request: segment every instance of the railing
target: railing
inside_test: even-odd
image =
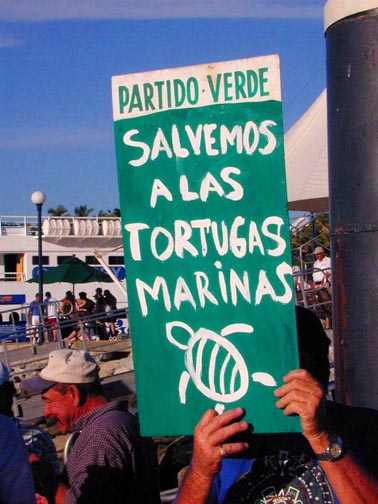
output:
[[[60,217],[44,216],[42,219],[42,231],[44,236],[74,237],[77,236],[83,237],[94,236],[121,237],[121,222],[119,217],[105,217],[100,216],[94,217],[86,217],[64,216]],[[0,216],[0,236],[11,235],[36,236],[38,231],[38,224],[36,216]]]
[[[41,330],[46,334],[49,330],[49,324],[44,313],[45,303],[39,303],[39,318],[41,322],[36,327],[29,324],[30,320],[29,315],[29,304],[24,304],[20,305],[15,309],[2,310],[0,313],[1,322],[0,323],[0,341],[14,342],[21,341],[29,341],[33,345],[32,336],[35,333],[40,334]],[[107,322],[109,318],[123,319],[127,317],[127,308],[121,308],[104,312],[97,312],[90,314],[84,314],[80,311],[70,310],[66,313],[62,313],[60,309],[61,304],[58,300],[52,303],[57,305],[57,320],[56,325],[58,336],[58,341],[64,339],[66,330],[76,326],[81,323],[89,324],[93,322]],[[127,334],[127,327],[120,327],[120,334]]]
[[[26,277],[25,272],[14,272],[6,271],[8,272],[4,272],[0,273],[0,281],[11,281],[24,282],[26,281]]]

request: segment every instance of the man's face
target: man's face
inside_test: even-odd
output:
[[[324,257],[325,256],[324,252],[318,252],[316,255],[316,260],[317,260],[321,261]]]
[[[44,402],[44,416],[46,419],[47,425],[56,425],[60,432],[64,434],[70,432],[72,428],[72,425],[76,419],[76,407],[73,395],[70,388],[61,384],[56,384],[43,393],[42,398]]]

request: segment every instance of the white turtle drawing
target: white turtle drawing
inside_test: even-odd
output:
[[[238,333],[253,333],[253,326],[241,323],[226,325],[219,334],[209,329],[201,328],[195,332],[184,322],[177,322],[166,323],[166,334],[168,341],[181,349],[185,350],[184,364],[186,369],[182,372],[179,383],[179,397],[182,404],[186,404],[186,391],[190,378],[198,390],[205,396],[217,402],[215,409],[220,413],[224,411],[224,403],[229,403],[237,401],[247,393],[249,382],[249,373],[244,359],[235,345],[226,338],[231,335]],[[257,371],[251,375],[252,380],[266,386],[272,387],[277,385],[275,379],[268,373]],[[172,331],[176,326],[189,332],[189,338],[187,344],[182,343],[172,336]],[[204,375],[203,368],[208,361],[208,374]]]

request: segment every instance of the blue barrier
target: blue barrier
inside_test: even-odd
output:
[[[10,322],[0,322],[0,340],[14,340],[18,339],[18,341],[27,341],[26,332],[26,321],[21,321],[14,324]]]

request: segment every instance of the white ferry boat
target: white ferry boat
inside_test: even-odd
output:
[[[122,243],[120,218],[114,217],[75,217],[71,216],[57,217],[47,216],[42,218],[42,261],[44,272],[55,267],[74,255],[86,263],[111,275],[115,282],[104,284],[97,283],[75,284],[74,289],[76,294],[81,291],[87,292],[88,297],[92,297],[97,287],[110,290],[119,301],[120,307],[125,307],[126,303],[125,284],[125,272]],[[21,216],[0,216],[0,312],[8,311],[30,303],[38,291],[38,283],[27,283],[29,279],[38,276],[38,236],[37,217]],[[72,285],[67,283],[44,284],[44,293],[49,290],[53,296],[59,300],[63,298],[67,290],[72,290]]]

